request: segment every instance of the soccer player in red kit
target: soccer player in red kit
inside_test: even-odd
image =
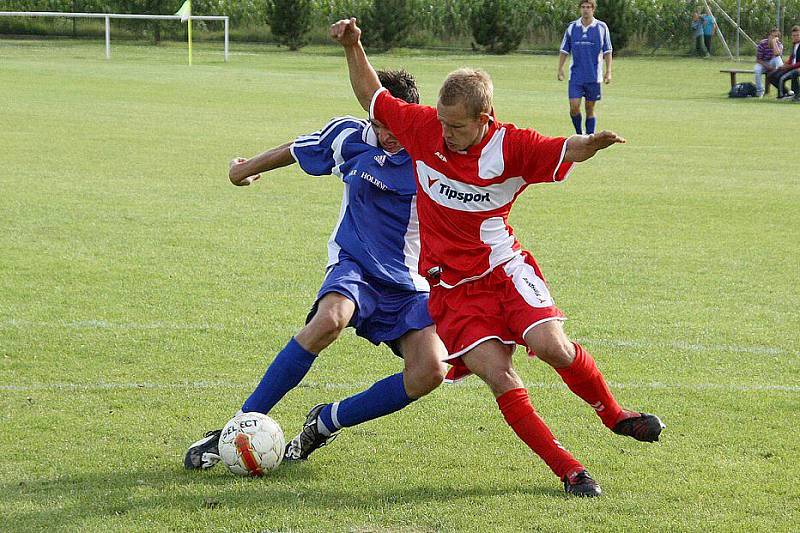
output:
[[[452,375],[478,374],[489,386],[507,423],[564,483],[566,493],[582,496],[599,496],[602,491],[583,466],[556,439],[534,409],[522,381],[511,366],[515,345],[522,345],[556,370],[570,390],[592,406],[606,426],[616,433],[647,442],[657,441],[664,424],[654,415],[624,410],[619,406],[590,354],[580,345],[570,341],[562,329],[563,313],[556,307],[533,255],[523,250],[507,221],[512,204],[529,184],[564,180],[574,163],[588,159],[598,151],[625,140],[608,130],[593,135],[552,138],[496,120],[493,113],[491,80],[485,72],[463,68],[450,74],[441,88],[436,108],[408,103],[395,98],[383,89],[363,49],[355,18],[333,23],[330,35],[344,47],[352,86],[361,106],[395,135],[413,159],[417,180],[417,204],[421,241],[419,272],[427,273],[431,286],[429,310],[448,352]]]

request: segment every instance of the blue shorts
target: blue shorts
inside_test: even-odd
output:
[[[344,258],[338,263],[329,267],[308,320],[315,314],[320,300],[327,294],[333,292],[341,294],[356,303],[356,310],[349,324],[356,329],[356,334],[377,345],[384,341],[397,355],[402,356],[397,341],[409,331],[423,329],[434,324],[428,310],[429,294],[390,286],[365,274],[359,265],[350,259]]]
[[[569,99],[578,99],[584,97],[589,101],[597,101],[601,99],[601,84],[596,82],[592,83],[581,83],[570,81],[568,87]]]

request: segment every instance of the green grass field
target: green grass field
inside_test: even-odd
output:
[[[796,476],[800,466],[800,318],[800,183],[796,153],[799,106],[781,102],[728,100],[724,61],[620,58],[599,109],[599,127],[616,130],[630,141],[578,166],[566,184],[533,186],[517,203],[511,222],[544,271],[560,306],[570,316],[566,331],[592,351],[622,404],[660,414],[668,426],[660,443],[648,445],[613,435],[545,364],[516,353],[516,363],[538,410],[604,488],[604,497],[593,500],[568,499],[554,475],[510,432],[488,390],[476,380],[441,388],[399,414],[348,430],[304,464],[283,467],[265,479],[238,479],[222,469],[187,473],[181,465],[186,446],[205,431],[221,426],[249,393],[274,355],[301,325],[321,280],[327,238],[338,214],[341,185],[335,178],[307,178],[296,166],[276,171],[251,188],[238,189],[227,183],[227,160],[236,155],[248,156],[318,128],[334,115],[362,115],[351,93],[341,52],[335,46],[290,53],[273,48],[234,46],[230,63],[222,63],[221,45],[200,46],[189,69],[183,48],[114,44],[109,62],[99,42],[0,41],[0,478],[0,531],[120,531],[796,531],[800,515]],[[433,104],[439,83],[450,70],[465,65],[485,67],[495,79],[497,116],[554,136],[570,134],[565,85],[555,80],[556,56],[455,56],[406,52],[374,57],[376,67],[404,66],[417,75],[425,103]],[[314,366],[306,381],[271,412],[290,438],[298,431],[309,406],[342,398],[401,368],[400,360],[347,332]]]

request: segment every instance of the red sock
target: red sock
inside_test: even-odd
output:
[[[575,343],[576,357],[570,366],[556,370],[570,390],[594,408],[604,425],[611,428],[623,417],[623,411],[613,396],[603,376],[597,367],[593,358],[581,345]]]
[[[548,427],[535,411],[529,399],[527,389],[519,388],[508,391],[496,399],[499,407],[506,421],[520,438],[543,460],[560,479],[574,470],[580,470],[584,467],[557,441]]]

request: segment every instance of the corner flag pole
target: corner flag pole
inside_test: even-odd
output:
[[[189,65],[192,66],[192,32],[191,9],[191,0],[185,0],[185,1],[179,10],[174,14],[181,17],[181,22],[188,22],[188,41],[189,61]]]

